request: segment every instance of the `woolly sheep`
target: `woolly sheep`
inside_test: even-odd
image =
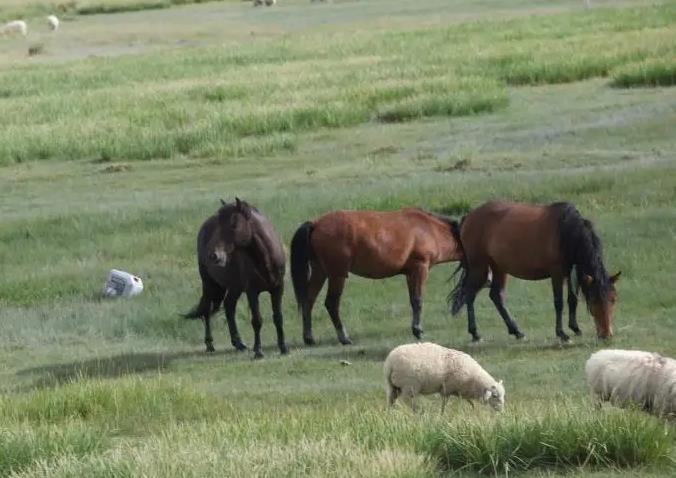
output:
[[[265,0],[265,5],[267,6],[271,6],[276,4],[276,0]]]
[[[588,385],[592,393],[601,401],[608,401],[620,406],[634,403],[658,415],[676,414],[676,360],[664,357],[656,353],[638,351],[607,349],[592,354],[586,363],[585,370]]]
[[[384,368],[388,405],[392,406],[401,394],[414,410],[413,399],[420,394],[424,395],[438,393],[442,396],[442,414],[449,396],[455,395],[468,400],[476,399],[489,404],[497,411],[501,411],[504,406],[505,391],[501,381],[497,382],[468,354],[429,342],[402,345],[393,349],[386,358]]]
[[[57,31],[59,27],[60,23],[58,18],[54,15],[49,15],[47,18],[47,24],[51,31]]]
[[[24,36],[28,35],[27,34],[27,26],[25,22],[21,20],[17,20],[6,23],[4,26],[0,27],[0,35],[18,34],[19,33]]]

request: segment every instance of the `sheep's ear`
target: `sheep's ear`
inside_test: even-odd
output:
[[[503,384],[503,380],[501,380],[503,379],[499,380],[498,384],[499,382],[499,385],[501,385]]]
[[[492,391],[491,389],[487,389],[484,394],[483,399],[484,401],[488,401],[491,397],[493,392]]]

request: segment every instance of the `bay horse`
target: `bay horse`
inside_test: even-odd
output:
[[[601,242],[590,222],[571,203],[559,202],[546,205],[491,201],[473,210],[462,219],[460,234],[464,257],[459,268],[462,272],[459,280],[449,297],[453,315],[458,313],[463,305],[467,305],[468,331],[475,342],[481,340],[476,328],[474,301],[477,293],[486,280],[489,269],[493,273],[489,296],[507,326],[508,333],[518,338],[525,337],[505,306],[505,287],[508,274],[526,280],[551,279],[556,317],[555,333],[564,342],[570,339],[563,329],[562,322],[564,281],[568,284],[569,327],[577,336],[582,335],[576,320],[577,297],[580,289],[595,322],[598,338],[612,337],[612,315],[617,296],[614,285],[621,273],[609,276],[603,262]]]
[[[221,198],[222,207],[202,224],[197,237],[197,250],[198,268],[202,283],[202,296],[197,306],[187,314],[186,318],[200,318],[204,322],[206,351],[214,352],[210,320],[211,315],[223,304],[232,344],[240,352],[247,348],[240,338],[235,320],[236,304],[242,293],[246,293],[251,313],[251,322],[255,336],[253,350],[256,358],[262,358],[260,333],[262,322],[259,306],[259,294],[264,291],[270,293],[274,324],[276,328],[278,345],[281,353],[285,355],[288,351],[284,338],[282,308],[282,300],[285,269],[285,255],[282,242],[269,220],[257,209],[237,197],[234,204],[225,203]]]
[[[436,264],[461,260],[461,253],[458,247],[459,233],[458,222],[449,217],[424,211],[415,207],[391,212],[341,210],[328,213],[311,222],[306,222],[297,229],[291,242],[291,271],[296,299],[303,318],[303,338],[306,345],[314,345],[311,321],[311,314],[314,303],[326,280],[328,284],[325,305],[336,331],[338,339],[343,345],[352,343],[341,321],[339,311],[340,300],[348,273],[372,279],[380,279],[402,274],[406,276],[412,314],[411,332],[419,340],[423,334],[420,323],[423,289],[430,267]]]

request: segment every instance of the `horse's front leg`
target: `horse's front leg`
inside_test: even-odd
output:
[[[240,337],[236,323],[236,310],[237,302],[242,293],[241,290],[230,288],[227,293],[224,302],[224,309],[232,345],[239,351],[243,351],[247,349],[247,347],[242,341]]]
[[[578,336],[583,335],[578,325],[576,318],[576,311],[578,303],[577,291],[577,287],[573,285],[572,276],[572,271],[569,277],[568,282],[568,294],[567,298],[569,318],[568,325],[571,330]]]
[[[254,333],[254,343],[253,350],[255,359],[259,359],[264,357],[262,350],[260,334],[262,326],[262,317],[259,308],[259,291],[250,291],[246,293],[251,313],[251,322]]]
[[[562,320],[563,306],[563,277],[559,274],[553,274],[551,278],[556,319],[555,331],[558,338],[563,342],[569,341],[569,337],[563,330]]]
[[[273,320],[277,334],[278,346],[282,355],[288,353],[288,348],[285,342],[283,327],[282,300],[283,289],[281,286],[270,292],[271,296],[271,302],[273,314]]]
[[[428,276],[429,268],[429,263],[416,263],[409,271],[406,275],[412,314],[411,330],[416,339],[421,340],[423,332],[421,325],[422,297],[424,285]]]

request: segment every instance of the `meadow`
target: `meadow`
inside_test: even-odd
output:
[[[336,2],[317,6],[294,0],[260,10],[242,2],[214,2],[124,13],[68,16],[58,35],[0,40],[0,427],[0,476],[462,476],[674,476],[676,453],[673,425],[632,410],[594,409],[586,391],[583,369],[586,358],[600,347],[583,306],[578,310],[584,335],[565,346],[556,342],[550,283],[510,280],[506,302],[528,339],[512,340],[485,293],[475,303],[483,343],[470,345],[464,313],[451,318],[445,301],[453,264],[432,268],[422,313],[426,339],[467,351],[507,387],[507,409],[502,415],[455,400],[440,417],[438,399],[422,398],[422,413],[386,409],[381,364],[390,348],[413,340],[404,278],[373,281],[350,277],[343,297],[342,317],[355,345],[340,347],[321,302],[315,310],[315,347],[304,347],[290,282],[283,302],[290,355],[279,357],[267,297],[262,300],[264,361],[231,349],[221,312],[214,324],[215,354],[204,353],[202,324],[179,317],[198,301],[200,290],[195,261],[195,236],[200,223],[219,206],[218,198],[245,197],[271,218],[287,244],[299,223],[333,208],[392,209],[414,205],[457,216],[491,198],[541,202],[570,200],[597,226],[610,272],[622,271],[612,347],[652,350],[676,357],[673,253],[676,248],[676,74],[676,5],[672,2],[584,2],[561,0],[550,2],[441,0]],[[129,270],[145,280],[145,293],[130,300],[103,300],[99,294],[110,268]],[[248,310],[241,301],[237,316],[244,341],[252,344]],[[44,54],[27,59],[26,46],[37,40],[45,43]]]

